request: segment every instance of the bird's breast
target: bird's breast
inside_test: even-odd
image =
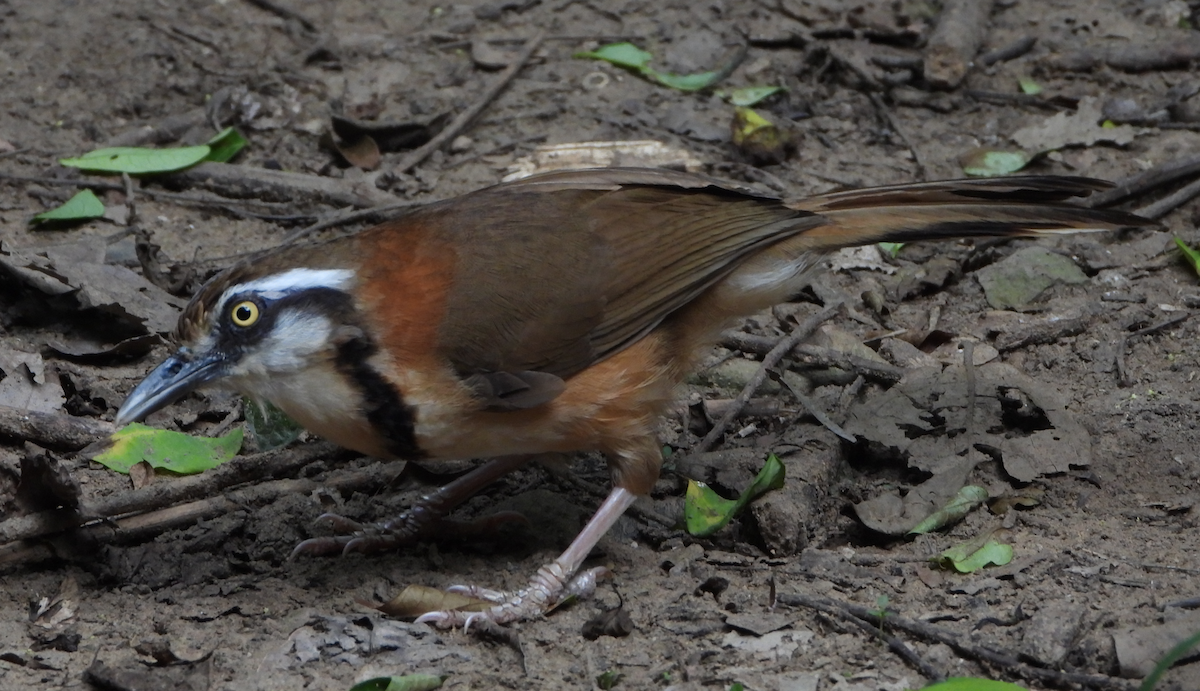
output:
[[[233,385],[249,398],[269,401],[307,430],[339,445],[375,457],[391,457],[389,440],[380,433],[367,417],[363,404],[361,391],[333,366],[318,365],[294,374],[273,375],[268,377],[235,380]]]

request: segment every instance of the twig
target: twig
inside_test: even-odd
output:
[[[1178,324],[1190,317],[1190,313],[1184,312],[1155,324],[1151,325],[1130,333],[1127,337],[1135,337],[1154,333]]]
[[[1085,199],[1083,204],[1090,208],[1099,208],[1109,206],[1130,197],[1135,196],[1185,177],[1189,177],[1200,172],[1200,154],[1164,163],[1145,171],[1119,180],[1114,188],[1101,193],[1092,195]]]
[[[439,200],[431,200],[417,201],[408,200],[380,206],[339,213],[295,231],[284,238],[281,244],[288,245],[314,233],[323,230],[360,221],[369,222],[381,222],[392,212],[420,205],[431,204]]]
[[[900,380],[904,375],[905,369],[888,363],[875,361],[848,353],[810,344],[801,344],[794,347],[790,356],[802,360],[796,364],[810,368],[815,367],[835,367],[851,371],[876,381],[890,384]],[[723,333],[719,344],[730,349],[760,355],[764,355],[772,350],[778,342],[776,339],[731,330]]]
[[[835,617],[852,625],[864,632],[886,643],[888,647],[906,661],[927,679],[931,682],[941,681],[945,679],[945,674],[938,670],[930,663],[922,658],[910,647],[897,637],[888,635],[881,626],[873,625],[862,620],[850,613],[835,607],[814,607],[813,608],[830,616]],[[886,623],[888,614],[884,614],[881,622]]]
[[[496,98],[499,94],[515,77],[520,70],[525,66],[542,43],[546,35],[546,31],[540,31],[527,41],[521,52],[516,58],[471,107],[462,113],[451,123],[424,145],[409,153],[394,169],[396,173],[406,173],[426,159],[431,153],[456,136]]]
[[[11,438],[31,441],[41,446],[57,450],[76,451],[115,431],[113,424],[92,418],[55,413],[40,412],[0,405],[0,437]]]
[[[1013,60],[1026,54],[1034,47],[1037,41],[1036,37],[1030,35],[1026,35],[1007,45],[995,50],[987,52],[979,58],[979,62],[986,66],[990,66],[998,62]]]
[[[966,391],[967,399],[965,428],[966,446],[965,452],[969,461],[971,452],[974,447],[976,437],[975,432],[975,414],[977,390],[973,357],[973,351],[974,343],[970,341],[965,341],[961,343],[962,350],[963,364],[966,383]]]
[[[925,79],[936,89],[951,89],[957,87],[965,78],[984,39],[993,4],[992,0],[947,0],[938,19],[938,23],[930,37],[925,49],[924,72]]]
[[[1019,93],[1000,92],[977,89],[967,89],[963,92],[969,97],[979,101],[1002,105],[1010,105],[1032,106],[1048,110],[1072,110],[1078,105],[1079,99],[1067,96],[1059,95],[1048,98],[1038,95]]]
[[[754,376],[750,379],[736,398],[733,406],[697,445],[691,452],[702,452],[710,450],[715,443],[725,432],[729,426],[767,377],[767,371],[776,365],[801,341],[807,337],[840,309],[841,303],[835,303],[807,319],[790,334],[773,347],[764,357]]]
[[[908,619],[889,613],[884,620],[886,626],[946,644],[960,653],[1007,671],[1021,678],[1043,681],[1059,685],[1074,684],[1093,687],[1132,691],[1134,685],[1124,680],[1104,675],[1064,672],[1036,667],[1022,662],[1017,658],[1006,653],[970,643],[968,637],[922,622]],[[878,614],[862,606],[799,593],[785,593],[778,596],[779,602],[792,607],[805,607],[822,611],[829,607],[841,609],[866,622],[878,622]]]
[[[846,431],[829,417],[811,398],[794,387],[790,381],[770,370],[771,378],[784,386],[801,405],[821,424],[839,437],[851,443],[858,441],[856,436]]]
[[[367,178],[356,180],[340,179],[241,165],[211,162],[204,162],[190,168],[157,177],[165,182],[196,186],[234,198],[268,199],[274,201],[317,201],[341,206],[350,205],[361,208],[377,206],[398,201],[397,197],[376,187],[373,181]]]
[[[1062,55],[1050,61],[1051,66],[1068,71],[1091,71],[1103,63],[1115,69],[1133,73],[1159,70],[1180,69],[1185,68],[1200,59],[1200,43],[1188,36],[1171,41],[1163,41],[1147,44],[1126,44],[1119,47],[1107,48],[1092,48]]]
[[[80,531],[80,538],[109,542],[126,542],[144,540],[173,528],[191,524],[203,519],[224,514],[250,506],[261,506],[284,496],[308,493],[321,488],[333,489],[344,492],[368,490],[384,486],[395,477],[394,468],[388,464],[382,464],[370,468],[336,471],[323,480],[303,478],[266,481],[218,495],[117,519],[102,521],[83,527]],[[27,545],[14,542],[0,545],[0,567],[31,563],[58,556],[53,548],[44,544]]]
[[[284,208],[291,209],[292,205],[253,199],[237,199],[211,198],[163,191],[139,187],[138,192],[142,195],[158,200],[164,200],[184,204],[191,204],[219,208],[239,217],[251,217],[271,221],[294,221],[312,218],[314,214],[292,215],[270,215],[238,210],[235,206],[259,206],[269,209]],[[0,180],[14,182],[24,182],[45,185],[71,187],[110,191],[123,191],[123,185],[102,180],[75,178],[66,179],[16,175],[0,173]]]
[[[1170,327],[1187,319],[1191,314],[1185,312],[1160,322],[1121,336],[1117,341],[1115,351],[1114,362],[1117,373],[1119,386],[1127,387],[1132,384],[1126,368],[1125,357],[1129,339],[1153,333]]]
[[[1200,180],[1196,180],[1166,197],[1139,209],[1134,212],[1141,216],[1154,220],[1160,219],[1176,208],[1190,201],[1200,195]]]
[[[1128,376],[1125,361],[1125,353],[1127,348],[1128,340],[1127,335],[1122,335],[1117,341],[1115,351],[1114,362],[1117,374],[1118,385],[1123,388],[1128,387],[1132,383]]]
[[[335,446],[320,443],[237,458],[210,472],[168,482],[157,483],[87,502],[81,507],[82,520],[64,511],[47,511],[13,518],[0,522],[0,545],[19,540],[41,537],[79,525],[82,521],[109,519],[128,514],[162,509],[180,503],[214,495],[233,485],[289,473],[321,457],[338,454]]]
[[[314,23],[298,12],[289,8],[280,5],[270,0],[245,0],[249,3],[274,14],[284,19],[288,19],[293,20],[299,23],[308,31],[317,33],[318,29]]]
[[[927,172],[917,149],[901,127],[893,114],[893,110],[888,108],[878,93],[870,92],[868,96],[876,108],[879,115],[884,118],[889,125],[910,152],[917,169],[917,178],[922,181],[927,179]]]

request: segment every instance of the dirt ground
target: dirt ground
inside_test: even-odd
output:
[[[0,578],[0,688],[344,689],[374,675],[425,673],[446,676],[443,688],[599,688],[602,675],[616,688],[914,690],[929,682],[920,669],[838,612],[804,606],[797,594],[876,610],[885,597],[891,619],[935,628],[946,637],[885,626],[936,674],[1004,679],[1029,688],[1134,688],[1113,639],[1144,641],[1166,624],[1195,628],[1200,462],[1194,448],[1197,412],[1196,275],[1175,253],[1171,236],[1197,242],[1195,201],[1166,214],[1162,228],[1055,240],[910,246],[878,265],[854,258],[784,309],[749,320],[746,331],[774,338],[826,302],[847,300],[821,345],[844,349],[839,334],[882,351],[893,365],[954,363],[966,338],[1039,401],[1057,399],[1076,428],[1066,448],[1033,444],[1031,476],[984,456],[970,478],[992,495],[1038,495],[1035,504],[1000,516],[980,507],[949,528],[914,538],[890,537],[864,526],[853,505],[931,477],[921,462],[842,443],[771,382],[754,399],[765,414],[740,417],[715,453],[687,453],[709,427],[703,402],[736,397],[750,356],[721,349],[681,398],[681,416],[664,422],[664,440],[674,452],[656,492],[603,541],[593,560],[616,573],[595,595],[538,621],[513,625],[509,642],[396,621],[364,606],[389,599],[405,585],[518,587],[566,544],[609,487],[600,458],[573,458],[568,470],[531,468],[498,482],[459,511],[469,518],[515,508],[531,521],[491,539],[441,541],[394,553],[286,560],[294,543],[322,531],[313,520],[327,509],[365,520],[393,515],[455,467],[415,473],[306,442],[271,458],[310,451],[279,477],[255,478],[182,500],[176,513],[127,511],[119,522],[22,541],[15,488],[41,458],[76,480],[86,507],[128,491],[128,480],[72,454],[87,440],[6,429],[0,451],[0,491],[6,499]],[[204,142],[214,131],[203,115],[237,126],[250,143],[234,164],[302,173],[418,201],[443,198],[494,183],[539,144],[654,139],[691,154],[703,171],[787,195],[963,175],[961,157],[980,146],[1013,149],[1013,133],[1096,107],[1117,126],[1108,141],[1072,141],[1025,169],[1115,180],[1200,153],[1200,100],[1180,96],[1197,77],[1186,62],[1134,70],[1103,57],[1126,47],[1199,43],[1196,3],[1122,0],[998,0],[983,35],[982,53],[1036,37],[1027,54],[972,69],[962,86],[933,91],[914,65],[936,19],[936,3],[714,0],[710,2],[500,1],[470,4],[286,1],[295,16],[244,0],[193,3],[0,0],[0,260],[34,247],[91,247],[110,265],[141,271],[130,227],[146,231],[163,270],[196,262],[176,306],[205,274],[352,204],[318,195],[277,195],[261,203],[224,199],[205,180],[135,181],[136,216],[48,230],[30,228],[29,218],[75,193],[57,160],[115,142],[172,145]],[[39,405],[100,433],[130,388],[169,351],[165,342],[113,354],[102,345],[165,328],[153,317],[133,320],[98,289],[47,296],[6,267],[0,301],[4,379],[39,375]],[[782,85],[789,91],[758,107],[791,134],[795,148],[782,163],[754,165],[728,141],[733,106],[710,92],[682,93],[573,53],[626,39],[654,53],[655,67],[683,74],[709,70],[748,40],[748,52],[722,86]],[[548,35],[527,65],[456,139],[408,172],[394,170],[408,151],[387,152],[375,174],[349,167],[320,142],[331,115],[419,124],[469,108],[539,28]],[[787,465],[788,483],[712,539],[694,539],[672,526],[682,512],[685,473],[732,495],[747,485],[770,451]],[[985,272],[1033,245],[1069,259],[1082,278],[1057,282],[1026,303],[998,310],[985,291]],[[790,361],[818,406],[842,420],[888,386]],[[192,396],[148,422],[206,435],[240,424],[238,402],[216,393]],[[996,530],[1015,551],[1012,563],[964,575],[935,568],[928,560],[947,548]],[[623,603],[633,632],[587,640],[584,622]],[[1160,689],[1200,689],[1200,664],[1172,669]],[[922,334],[921,351],[883,348],[884,334]],[[126,209],[120,181],[97,192],[109,208]],[[1182,185],[1178,181],[1123,203],[1138,209]],[[1081,50],[1102,56],[1082,69],[1067,63]],[[37,612],[38,601],[58,594],[58,615]],[[1020,77],[1031,77],[1044,91],[1023,97]],[[1019,437],[1007,419],[989,434]]]

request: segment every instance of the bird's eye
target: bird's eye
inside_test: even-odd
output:
[[[258,307],[253,301],[243,301],[234,306],[230,314],[232,322],[237,326],[245,328],[251,326],[257,322],[260,316],[260,312]]]

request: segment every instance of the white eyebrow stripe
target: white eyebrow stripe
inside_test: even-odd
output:
[[[342,289],[354,279],[355,271],[347,269],[313,269],[298,268],[232,286],[224,291],[217,303],[219,310],[232,295],[245,292],[270,293],[283,293],[316,288]]]

